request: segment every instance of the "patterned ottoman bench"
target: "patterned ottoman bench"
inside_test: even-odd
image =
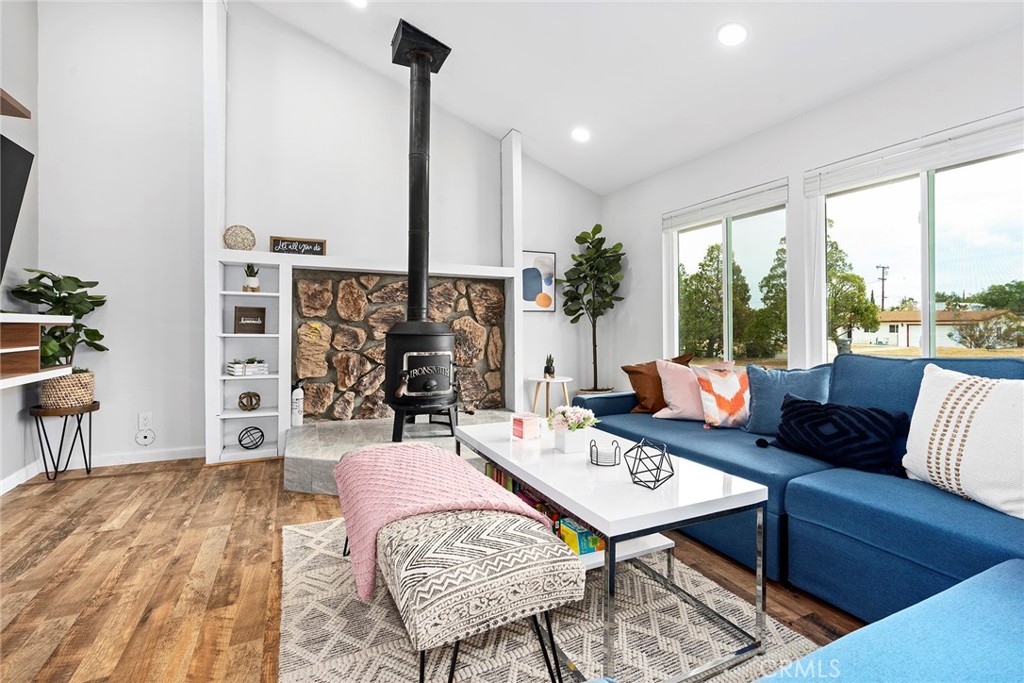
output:
[[[414,648],[420,653],[420,682],[424,682],[426,650],[454,644],[448,681],[453,681],[461,640],[530,616],[552,683],[562,681],[548,612],[553,608],[583,599],[585,578],[582,562],[551,530],[547,519],[450,451],[421,444],[399,444],[367,448],[347,454],[334,470],[349,536],[356,588],[363,600],[373,595],[375,570],[379,569],[393,597]],[[538,615],[545,615],[549,643],[545,643]]]
[[[460,640],[530,616],[553,682],[552,661],[558,669],[554,650],[550,661],[536,616],[543,612],[553,646],[549,610],[583,598],[584,574],[579,558],[552,532],[534,520],[512,513],[488,510],[469,510],[424,514],[389,523],[378,534],[378,563],[414,646],[421,654],[421,681],[426,650],[455,643],[449,680],[453,677]]]

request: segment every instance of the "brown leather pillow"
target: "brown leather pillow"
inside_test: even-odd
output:
[[[663,392],[661,379],[657,370],[655,360],[639,364],[622,366],[622,370],[627,373],[632,387],[637,396],[638,405],[630,412],[637,413],[655,413],[667,406]],[[688,365],[694,354],[684,354],[671,359],[671,362],[683,365]]]

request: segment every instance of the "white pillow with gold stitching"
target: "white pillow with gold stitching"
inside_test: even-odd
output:
[[[1019,518],[1024,518],[1024,380],[991,379],[944,369],[929,363],[925,370],[912,420],[903,464],[910,478],[925,481],[947,491]]]

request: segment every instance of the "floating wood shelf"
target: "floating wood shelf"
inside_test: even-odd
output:
[[[52,316],[33,314],[16,314],[2,313],[0,317],[0,388],[6,388],[35,382],[70,373],[73,369],[69,366],[44,368],[40,366],[40,327],[73,323],[72,316]]]
[[[31,111],[23,105],[15,98],[2,89],[0,89],[0,115],[29,119],[31,118]]]

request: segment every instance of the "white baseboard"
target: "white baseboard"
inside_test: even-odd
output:
[[[41,460],[36,460],[0,480],[0,495],[2,495],[35,476],[43,471]]]
[[[128,452],[108,454],[94,454],[92,464],[93,468],[117,465],[133,464],[174,460],[196,458],[201,458],[205,456],[205,448],[201,446],[161,449],[152,449],[145,447]],[[73,461],[70,469],[85,469],[80,455]]]
[[[92,468],[119,465],[155,462],[205,457],[205,449],[201,446],[153,450],[147,449],[143,450],[112,454],[94,454]],[[0,480],[0,495],[4,494],[22,483],[43,472],[42,462],[38,459],[8,476]],[[68,470],[84,470],[84,464],[80,450],[76,449]]]

